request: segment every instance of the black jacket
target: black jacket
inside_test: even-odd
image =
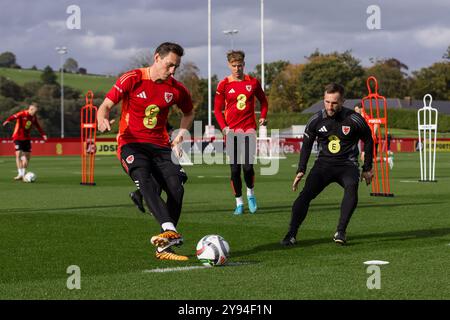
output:
[[[317,139],[319,150],[316,162],[327,165],[354,165],[358,166],[358,143],[361,139],[364,143],[365,157],[363,167],[363,171],[370,171],[372,167],[373,154],[373,141],[371,131],[368,125],[361,115],[350,109],[342,107],[342,109],[332,117],[328,117],[324,109],[314,114],[309,120],[305,129],[298,167],[297,173],[306,171],[307,163],[315,140]]]

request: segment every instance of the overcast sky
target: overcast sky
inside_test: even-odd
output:
[[[45,0],[0,0],[0,52],[11,51],[16,54],[18,64],[25,68],[35,65],[39,68],[49,65],[55,69],[59,68],[59,58],[54,48],[65,44],[69,51],[67,57],[74,57],[81,67],[87,68],[89,73],[114,74],[127,69],[133,56],[144,50],[154,51],[157,45],[165,41],[179,42],[186,50],[182,61],[192,61],[198,66],[203,77],[207,77],[207,0]],[[440,60],[450,43],[450,0],[338,0],[265,0],[265,61],[287,60],[293,63],[300,63],[317,48],[322,52],[351,50],[364,66],[370,65],[369,58],[384,58],[395,57],[410,67],[410,70],[417,70]],[[231,49],[231,37],[223,34],[223,30],[236,29],[240,32],[233,36],[234,48],[245,50],[247,71],[252,71],[260,61],[260,0],[212,0],[212,72],[222,78],[228,74],[225,58],[225,52]],[[67,29],[66,22],[70,15],[66,12],[68,5],[78,5],[81,10],[81,30]],[[370,15],[366,11],[370,5],[378,5],[381,11],[381,30],[369,30],[366,23]]]

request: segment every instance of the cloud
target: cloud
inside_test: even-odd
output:
[[[129,2],[114,0],[82,0],[38,1],[16,0],[8,3],[7,10],[0,11],[0,51],[10,50],[16,53],[18,63],[25,67],[35,65],[42,67],[48,64],[55,68],[59,68],[59,59],[53,47],[64,45],[69,48],[69,56],[74,58],[91,73],[116,73],[123,70],[130,63],[130,59],[142,49],[152,52],[162,41],[173,41],[182,44],[187,51],[183,61],[192,61],[199,67],[202,76],[207,76],[207,0],[136,0]],[[355,56],[367,64],[370,57],[396,57],[414,69],[430,65],[440,59],[450,42],[450,21],[447,16],[450,11],[450,0],[377,0],[381,10],[382,30],[371,31],[366,28],[367,6],[374,4],[373,0],[342,0],[337,3],[331,0],[300,1],[296,0],[265,0],[265,61],[288,60],[293,63],[303,63],[305,57],[317,48],[323,52],[351,50]],[[228,72],[224,55],[231,47],[230,37],[223,34],[225,29],[238,29],[239,33],[233,37],[234,47],[246,51],[246,70],[251,72],[260,61],[260,0],[246,1],[238,0],[216,1],[212,0],[212,43],[213,58],[212,72],[220,77],[225,76]],[[72,4],[80,6],[82,19],[81,30],[68,30],[64,24],[68,16],[65,9]]]
[[[446,48],[450,43],[450,27],[445,27],[433,26],[426,29],[417,31],[414,35],[414,38],[421,44],[425,47],[430,48]]]

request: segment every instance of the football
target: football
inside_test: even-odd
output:
[[[197,249],[196,253],[197,257],[203,265],[208,266],[217,266],[224,265],[227,261],[229,256],[230,250],[229,244],[224,238],[219,235],[207,235],[202,238],[198,243],[196,249]]]
[[[28,172],[28,174],[27,172],[23,178],[23,181],[29,183],[35,182],[37,177],[36,176],[33,172]]]

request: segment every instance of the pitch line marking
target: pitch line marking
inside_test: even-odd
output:
[[[208,266],[186,266],[184,267],[164,268],[160,268],[144,270],[143,272],[146,273],[163,273],[168,272],[187,271],[199,269],[209,269],[214,267]],[[229,262],[222,266],[218,266],[218,267],[237,266],[252,264],[250,262],[246,263],[247,262]]]
[[[211,268],[208,266],[187,266],[185,267],[166,268],[159,268],[147,270],[145,270],[142,272],[149,273],[162,273],[167,272],[186,271],[198,269],[200,269]]]
[[[389,262],[388,261],[376,260],[371,260],[369,261],[362,262],[365,264],[368,265],[382,265],[389,264]]]

